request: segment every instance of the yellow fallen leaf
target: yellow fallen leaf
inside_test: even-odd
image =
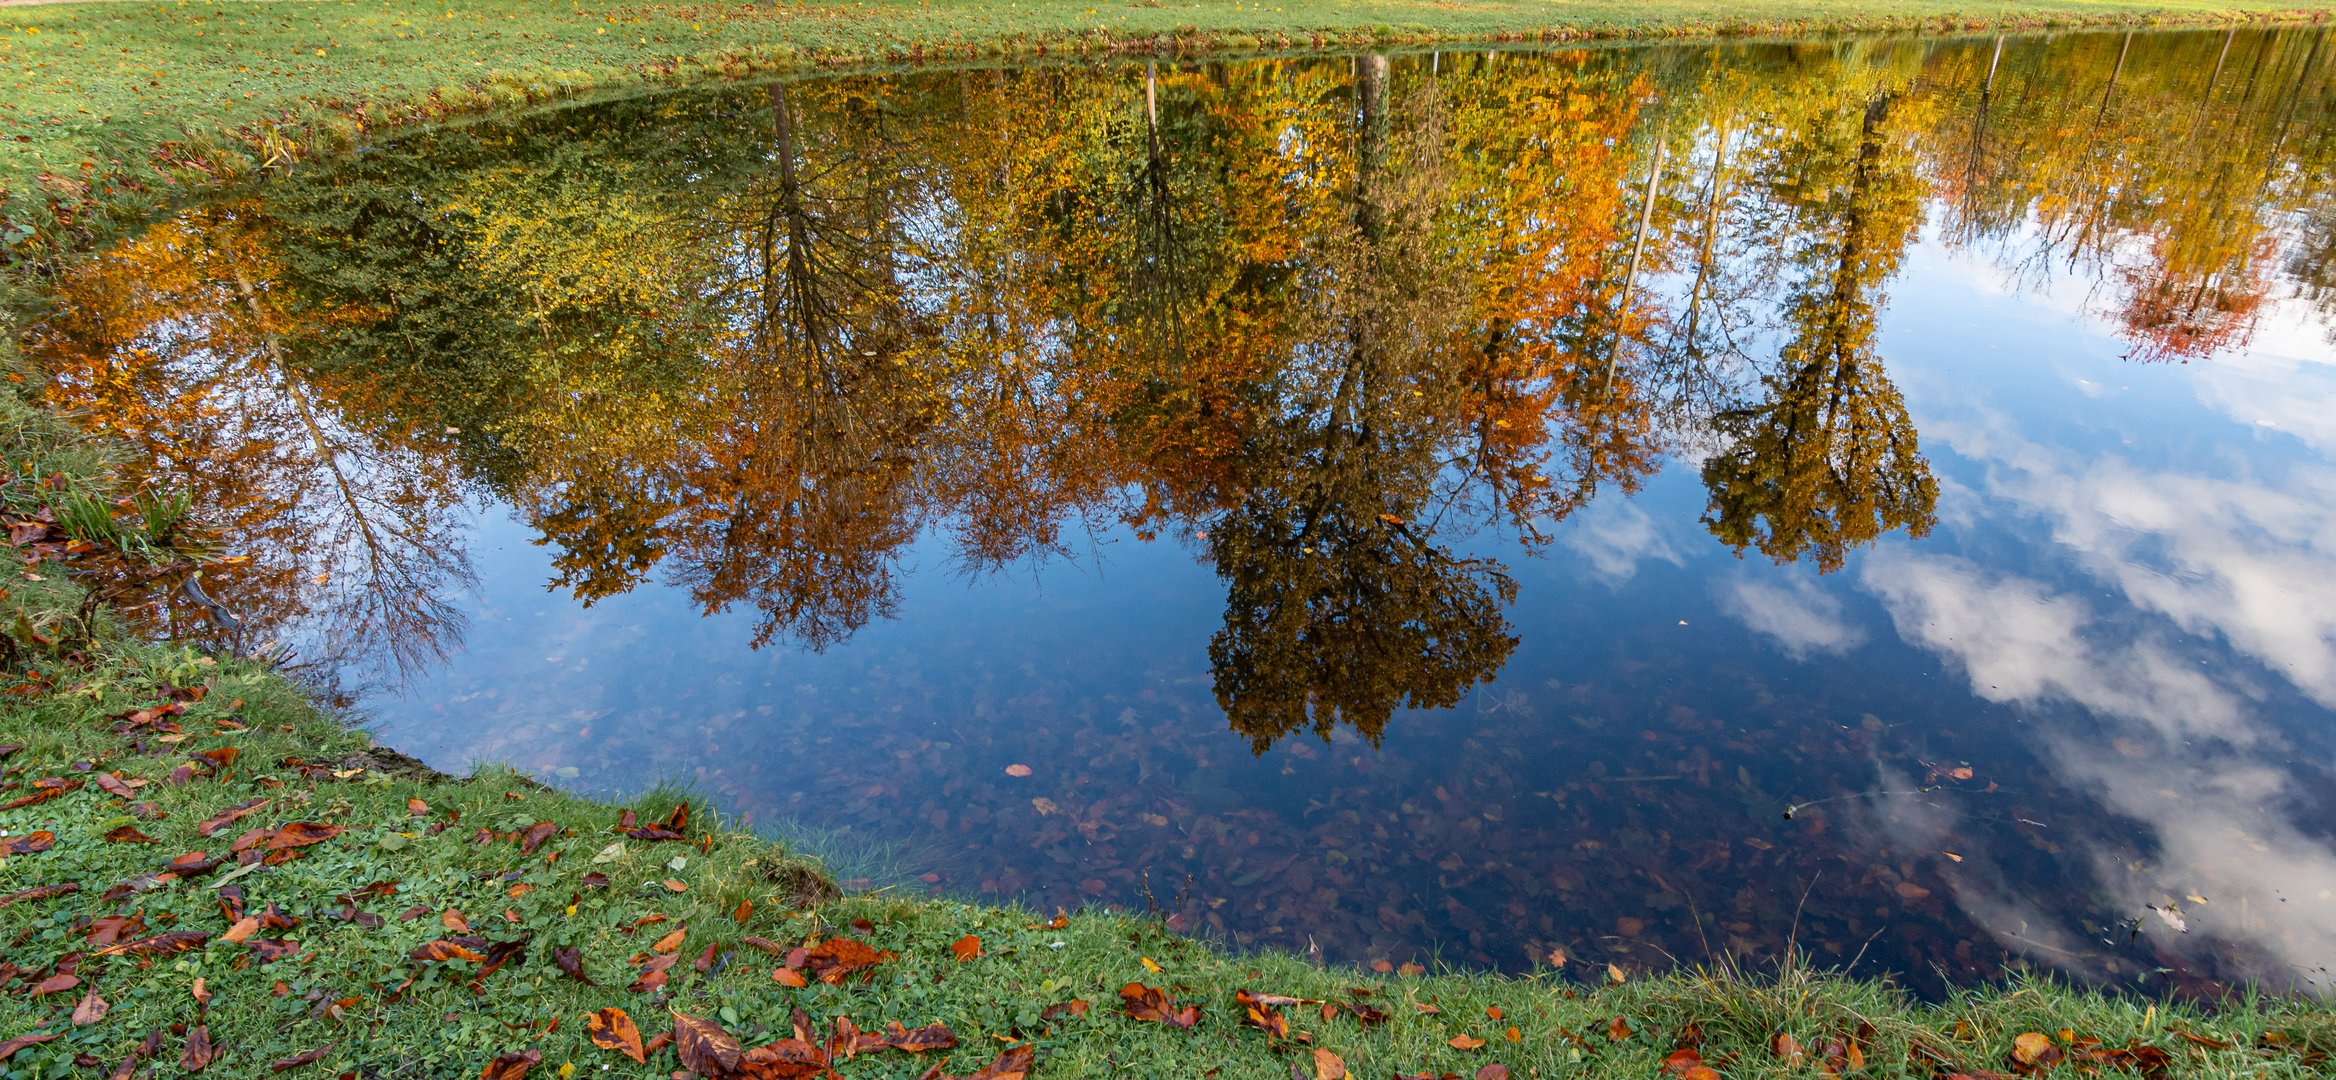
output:
[[[1149,971],[1156,974],[1162,972],[1162,966],[1147,956],[1139,957],[1143,966]]]
[[[1031,799],[1033,808],[1042,816],[1047,816],[1058,812],[1059,806],[1052,800],[1043,796]]]

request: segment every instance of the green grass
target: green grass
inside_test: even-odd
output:
[[[603,90],[820,66],[1132,50],[1173,52],[1215,48],[1315,48],[1426,40],[1561,40],[1581,37],[2126,24],[2313,17],[2329,5],[2296,0],[1579,0],[1264,0],[939,0],[776,4],[512,0],[320,0],[316,2],[192,2],[176,0],[0,7],[0,237],[18,259],[73,250],[103,230],[98,208],[133,222],[186,183],[288,163],[316,150],[344,148],[373,131],[455,113]]]

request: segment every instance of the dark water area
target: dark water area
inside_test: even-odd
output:
[[[449,770],[498,759],[574,790],[621,794],[680,779],[746,822],[880,857],[863,874],[894,888],[1158,911],[1188,931],[1352,961],[1627,972],[1785,951],[1936,992],[2030,966],[2108,984],[2209,993],[2242,982],[2327,990],[2336,933],[2336,42],[2298,30],[1477,52],[867,75],[621,100],[417,134],[183,212],[73,276],[35,337],[56,398],[137,450],[133,473],[192,493],[222,546],[201,587],[399,748]],[[173,591],[142,610],[166,631],[218,641],[214,617]]]

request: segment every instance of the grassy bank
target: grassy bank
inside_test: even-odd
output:
[[[1585,0],[1291,0],[1251,4],[1211,0],[936,0],[791,4],[505,0],[173,3],[38,4],[0,9],[0,236],[17,259],[69,251],[103,229],[92,209],[135,220],[181,185],[287,164],[318,149],[346,148],[372,131],[455,113],[630,86],[679,83],[779,69],[984,56],[1332,47],[1426,40],[1559,40],[1614,36],[2193,23],[2319,17],[2328,6],[2284,0],[1850,0]]]
[[[967,1076],[1566,1076],[1973,1075],[2070,1069],[2156,1075],[2322,1076],[2336,1047],[2336,1019],[2320,1006],[2278,999],[2199,1006],[2101,998],[2040,981],[1979,990],[1940,1005],[1915,1002],[1885,985],[1793,970],[1638,977],[1576,962],[1523,978],[1319,968],[1290,955],[1235,955],[1114,912],[1055,914],[834,892],[818,865],[664,791],[625,808],[566,796],[504,771],[451,779],[373,746],[267,667],[138,640],[90,598],[190,542],[168,502],[118,503],[107,450],[38,405],[0,337],[0,449],[12,465],[0,495],[22,571],[0,589],[0,1034],[0,1075],[269,1075],[279,1061],[294,1075],[726,1075]],[[311,144],[350,145],[367,130],[495,104],[802,64],[901,59],[938,53],[1342,43],[1399,38],[1780,27],[1804,18],[1855,26],[2269,14],[2286,5],[1732,3],[1719,21],[1686,4],[1294,4],[1286,11],[1221,5],[937,4],[790,8],[504,4],[432,6],[389,4],[105,4],[1,9],[10,202],[19,288],[185,185],[296,160]]]

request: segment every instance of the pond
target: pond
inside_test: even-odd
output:
[[[911,71],[632,97],[420,132],[177,212],[73,274],[34,336],[55,398],[131,448],[133,475],[192,495],[220,548],[198,585],[241,629],[176,589],[139,609],[161,631],[275,655],[327,688],[386,743],[450,771],[497,760],[579,792],[630,794],[673,780],[747,825],[812,839],[864,887],[1154,911],[1190,932],[1367,965],[1441,962],[1603,979],[1681,963],[1771,962],[1789,949],[1934,993],[2021,967],[2181,993],[2251,982],[2326,989],[2336,946],[2336,44],[2310,27],[2251,31],[1707,44]]]

